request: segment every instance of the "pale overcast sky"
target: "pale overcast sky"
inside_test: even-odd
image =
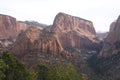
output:
[[[54,18],[57,13],[62,12],[75,16],[79,17],[92,21],[97,32],[98,31],[103,31],[101,32],[107,31],[109,30],[109,26],[111,23],[112,22],[117,19],[117,18],[120,14],[120,0],[0,0],[0,14],[4,14],[9,15],[14,17],[18,20],[23,20],[21,21],[29,20],[33,20],[37,21],[41,23],[48,24],[48,25],[53,23]]]

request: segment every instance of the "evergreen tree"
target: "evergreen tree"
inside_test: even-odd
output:
[[[51,66],[53,67],[49,69],[48,73],[47,80],[83,80],[81,76],[77,73],[73,65],[68,65],[66,66],[61,65],[57,66]]]
[[[2,59],[0,57],[0,80],[2,80],[6,77],[5,73],[8,67]]]
[[[83,79],[77,72],[75,68],[72,64],[68,64],[65,69],[67,79],[65,80],[83,80]]]
[[[37,71],[31,70],[27,70],[23,64],[19,62],[19,60],[14,57],[9,51],[5,51],[0,57],[0,80],[83,80],[81,76],[78,74],[73,65],[70,64],[65,66],[61,65],[58,65],[48,66],[44,64],[39,64],[38,67]]]
[[[37,80],[38,74],[37,76],[37,71],[33,70],[34,69],[29,69],[29,80]]]
[[[5,51],[2,56],[2,58],[1,56],[2,60],[6,63],[4,64],[7,64],[8,68],[7,69],[4,73],[4,76],[5,74],[4,80],[29,80],[29,75],[26,69],[25,70],[25,66],[18,61],[9,51]]]
[[[38,67],[38,80],[47,80],[47,75],[48,69],[47,65],[43,64],[39,64]]]

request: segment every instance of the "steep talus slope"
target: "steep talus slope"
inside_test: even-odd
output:
[[[96,33],[93,26],[92,22],[81,18],[76,17],[66,14],[62,13],[58,13],[56,16],[52,27],[51,30],[55,31],[57,33],[63,48],[66,49],[66,48],[70,48],[73,47],[71,48],[86,49],[94,49],[96,45],[98,42],[98,40],[96,36]]]

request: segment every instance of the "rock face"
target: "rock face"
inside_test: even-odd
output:
[[[91,21],[90,21],[80,18],[68,15],[69,14],[60,13],[56,15],[53,25],[51,29],[56,33],[58,34],[59,38],[63,48],[67,49],[68,48],[73,47],[71,48],[86,49],[94,49],[96,44],[98,43],[98,39],[97,39],[95,30]]]
[[[79,71],[84,75],[91,74],[91,68],[88,67],[87,63],[87,59],[91,56],[91,52],[94,53],[96,53],[92,51],[88,53],[87,49],[88,50],[91,50],[96,49],[99,40],[96,36],[96,33],[93,26],[92,22],[87,20],[76,17],[71,16],[63,13],[59,13],[56,17],[52,26],[51,24],[50,27],[42,30],[40,27],[29,27],[22,33],[18,35],[18,37],[15,42],[12,46],[11,50],[14,54],[15,55],[20,58],[20,59],[27,67],[31,67],[34,66],[39,63],[47,63],[51,65],[52,64],[66,64],[70,63],[74,64]],[[75,48],[75,52],[73,51],[72,55],[63,49],[68,49],[71,48]],[[23,28],[24,23],[17,22],[16,24],[19,26],[21,26],[18,30]],[[85,49],[83,50],[78,50],[80,49]],[[2,47],[1,43],[0,46],[1,47]],[[87,72],[85,71],[88,70]],[[6,41],[5,42],[6,44]]]
[[[106,39],[105,40],[104,46],[100,54],[100,56],[104,57],[108,57],[118,53],[120,50],[120,16],[119,16],[116,22],[113,22],[110,27],[110,31]]]
[[[1,44],[0,48],[10,48],[10,46],[14,43],[15,39],[3,39],[1,40],[0,41],[0,46]]]
[[[16,19],[10,16],[5,15],[1,15],[0,13],[0,39],[13,38],[17,36],[21,31],[26,29],[26,24],[20,23],[17,21],[16,20]]]
[[[20,35],[19,36],[14,45],[12,49],[12,52],[17,55],[21,55],[27,52],[32,51],[39,51],[45,53],[52,53],[50,54],[61,53],[63,51],[63,47],[62,49],[60,42],[59,44],[59,40],[58,40],[56,35],[55,35],[51,32],[43,30],[39,30],[41,29],[37,27],[29,27],[25,32]]]

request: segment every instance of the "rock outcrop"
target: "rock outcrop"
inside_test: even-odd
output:
[[[98,42],[98,38],[96,37],[96,33],[92,22],[84,19],[72,16],[67,14],[61,13],[60,13],[56,15],[53,25],[51,28],[52,32],[53,31],[57,34],[59,38],[63,48],[66,49],[72,48],[85,49],[95,49],[96,45]]]
[[[113,22],[110,27],[110,31],[106,39],[105,38],[104,46],[100,54],[100,56],[104,57],[108,57],[118,53],[120,50],[120,16],[119,16],[116,22]]]
[[[20,23],[14,18],[10,16],[0,14],[0,39],[5,39],[18,37],[16,36],[22,31],[26,29],[26,24]]]
[[[1,41],[0,39],[0,43],[1,47],[0,48],[10,48],[11,45],[12,47],[12,45],[15,41],[15,39],[2,39]]]
[[[30,51],[39,51],[45,53],[52,53],[50,54],[60,53],[64,50],[63,49],[60,43],[59,44],[59,40],[58,40],[56,35],[55,35],[51,32],[43,30],[39,30],[41,29],[38,27],[29,27],[26,31],[18,36],[18,38],[13,46],[12,51],[13,53],[17,55],[21,55]]]
[[[71,55],[71,54],[64,50],[62,47],[56,34],[52,32],[44,30],[45,29],[41,30],[40,27],[28,27],[25,32],[21,33],[18,37],[16,41],[11,49],[11,52],[15,55],[25,64],[26,64],[27,67],[31,67],[34,66],[39,63],[56,64],[66,64],[66,59],[70,59]]]

